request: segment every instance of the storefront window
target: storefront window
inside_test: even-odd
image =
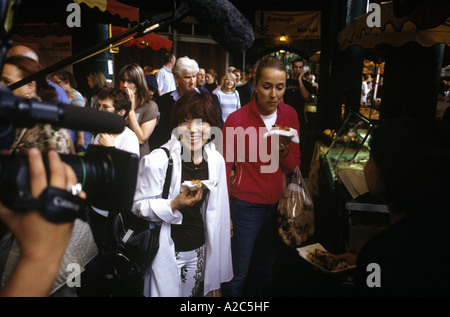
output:
[[[380,106],[382,101],[383,81],[385,62],[380,59],[375,60],[377,61],[365,60],[364,63],[362,76],[361,89],[361,101],[360,114],[364,115],[367,118],[371,119],[378,120],[380,115]]]

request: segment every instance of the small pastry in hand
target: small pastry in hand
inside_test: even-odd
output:
[[[196,191],[200,189],[202,185],[201,182],[201,180],[191,180],[192,185],[195,185],[191,188],[189,189],[192,191]]]
[[[273,125],[273,127],[275,127],[279,129],[279,130],[288,131],[290,130],[290,128],[286,126],[284,128],[280,126],[277,124]]]

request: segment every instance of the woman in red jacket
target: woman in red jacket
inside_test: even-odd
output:
[[[274,58],[268,58],[259,64],[255,80],[255,96],[252,101],[229,116],[222,129],[221,149],[226,162],[227,175],[231,178],[233,169],[234,175],[229,181],[231,216],[234,231],[232,239],[232,256],[234,275],[233,280],[222,285],[223,296],[242,296],[248,273],[250,289],[255,291],[247,295],[254,296],[268,296],[272,280],[272,267],[276,257],[276,235],[275,222],[278,202],[284,188],[284,174],[291,174],[300,164],[299,146],[286,137],[274,136],[268,137],[264,135],[275,125],[282,128],[288,127],[299,132],[299,122],[295,110],[282,102],[287,76],[286,68],[282,62]]]

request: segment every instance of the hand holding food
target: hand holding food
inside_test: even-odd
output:
[[[279,157],[282,159],[286,158],[289,153],[289,148],[291,141],[292,140],[288,137],[279,135]]]
[[[272,135],[277,135],[289,138],[289,140],[295,143],[300,143],[299,138],[297,130],[286,126],[282,127],[276,124],[272,126],[272,129],[264,134],[264,137],[268,137]]]
[[[191,191],[195,191],[199,190],[202,185],[201,182],[201,180],[191,180],[191,183],[195,186],[191,188],[190,187]]]
[[[320,270],[324,272],[333,274],[354,269],[357,255],[349,253],[337,255],[333,254],[328,251],[319,243],[315,243],[298,249],[299,255]]]
[[[274,125],[273,126],[273,127],[278,128],[280,130],[285,131],[289,131],[290,129],[290,128],[286,126],[284,127],[282,127],[277,124],[276,124]]]
[[[185,207],[190,207],[202,199],[203,191],[203,187],[200,187],[197,191],[193,191],[188,188],[187,188],[182,192],[176,196],[174,200],[170,203],[172,210],[178,210]]]
[[[184,181],[181,185],[186,187],[190,189],[188,190],[194,191],[198,191],[203,185],[201,180],[193,180],[189,181]]]

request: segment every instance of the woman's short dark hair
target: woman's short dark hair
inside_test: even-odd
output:
[[[203,121],[207,122],[213,127],[220,127],[219,115],[215,104],[211,96],[207,93],[200,93],[195,90],[186,92],[180,99],[178,99],[175,103],[172,111],[170,123],[170,129],[171,131],[187,118],[191,117],[194,119],[200,119]]]
[[[125,91],[118,88],[105,88],[101,90],[100,90],[98,94],[98,100],[104,100],[109,98],[109,99],[113,100],[113,104],[116,113],[120,111],[121,110],[125,110],[124,118],[125,117],[126,117],[131,109],[131,103],[130,99],[128,95]]]
[[[70,71],[65,70],[62,70],[55,72],[51,75],[54,76],[56,76],[63,81],[68,81],[71,87],[75,89],[77,89],[77,84],[73,75]]]

